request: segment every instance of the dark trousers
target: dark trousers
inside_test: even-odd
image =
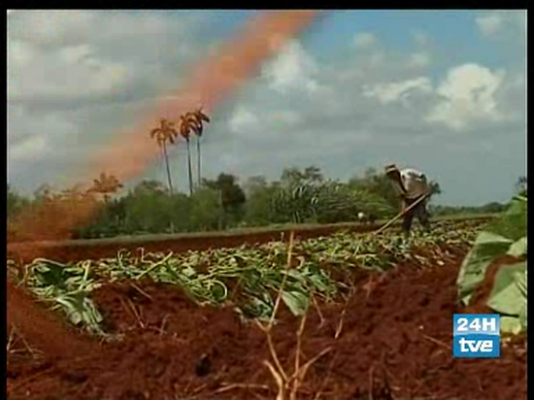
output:
[[[417,217],[424,229],[428,231],[430,230],[430,216],[426,206],[426,201],[422,200],[405,214],[402,225],[402,230],[407,236],[410,232],[414,216]],[[420,197],[413,199],[405,199],[405,207],[407,208],[412,204],[420,199]]]

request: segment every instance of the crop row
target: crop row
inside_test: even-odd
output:
[[[83,261],[64,264],[45,259],[37,259],[25,266],[24,276],[12,274],[42,301],[49,303],[52,308],[62,309],[72,324],[83,326],[91,331],[102,334],[101,323],[103,318],[91,300],[91,292],[105,284],[123,280],[132,282],[148,279],[156,282],[177,285],[199,303],[222,304],[232,300],[239,289],[239,303],[234,306],[246,318],[268,318],[273,311],[276,294],[285,278],[282,299],[295,315],[305,313],[312,293],[314,298],[324,301],[332,301],[346,293],[349,285],[346,277],[357,270],[384,271],[395,265],[406,263],[439,267],[448,256],[447,248],[467,248],[475,238],[478,229],[477,223],[438,223],[431,235],[418,231],[408,244],[401,236],[393,234],[377,235],[362,235],[343,233],[325,237],[296,241],[292,249],[292,268],[286,269],[288,258],[288,245],[282,242],[274,242],[257,246],[243,246],[239,248],[189,252],[181,254],[166,253],[145,253],[141,247],[135,254],[122,251],[113,258]],[[13,262],[8,262],[11,270],[15,270]]]

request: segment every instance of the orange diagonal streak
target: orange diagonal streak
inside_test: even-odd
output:
[[[192,74],[185,79],[181,89],[171,99],[161,102],[149,116],[129,131],[118,133],[117,141],[110,143],[106,150],[91,158],[85,172],[86,179],[93,177],[104,171],[124,181],[142,173],[153,159],[157,156],[159,150],[148,134],[160,117],[178,121],[179,115],[202,104],[209,111],[254,75],[261,62],[276,52],[285,43],[309,25],[318,13],[317,11],[267,11],[252,19],[237,35],[222,46],[216,53],[192,68]],[[47,213],[46,207],[25,213],[18,219],[17,230],[24,235],[35,240],[44,239],[59,239],[66,238],[72,229],[91,220],[98,203],[92,201],[73,201],[69,204],[64,201],[54,206],[66,211],[60,221],[46,215],[59,215]]]
[[[92,172],[104,170],[109,171],[121,180],[126,180],[143,172],[147,165],[157,154],[158,148],[150,142],[146,132],[155,125],[155,119],[160,117],[177,120],[179,115],[201,104],[209,111],[213,108],[240,85],[248,80],[254,74],[260,63],[275,52],[286,42],[311,23],[317,11],[270,11],[255,18],[232,40],[226,44],[213,56],[197,65],[181,90],[171,99],[162,102],[153,114],[132,131],[121,136],[116,144],[112,145],[107,152],[99,154],[88,169]]]

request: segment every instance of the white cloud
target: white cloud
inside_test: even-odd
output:
[[[13,101],[35,100],[40,99],[52,100],[57,99],[67,100],[95,96],[105,96],[124,89],[131,79],[126,65],[101,58],[96,48],[87,44],[72,46],[66,46],[46,51],[33,44],[22,41],[12,40],[8,46],[8,97]]]
[[[62,150],[63,152],[68,151],[70,139],[74,139],[79,131],[79,125],[73,121],[69,113],[57,112],[36,112],[24,106],[8,105],[8,143],[10,162],[14,162],[23,157],[25,151],[27,150],[31,157],[39,156],[38,151],[44,151],[49,149],[50,145]]]
[[[10,101],[69,101],[74,98],[95,100],[114,95],[119,96],[126,91],[132,91],[132,87],[146,85],[154,87],[164,77],[162,67],[171,60],[182,59],[186,61],[185,56],[190,49],[183,33],[189,30],[188,35],[192,35],[196,30],[189,17],[172,18],[166,14],[154,12],[140,12],[56,10],[52,11],[20,11],[16,20],[8,26],[8,95]]]
[[[229,127],[232,132],[240,134],[241,133],[245,133],[256,127],[258,123],[258,117],[253,113],[249,110],[243,107],[239,107],[234,111],[229,120]]]
[[[430,42],[428,35],[420,31],[413,31],[412,30],[411,35],[416,45],[423,47],[427,46]]]
[[[376,51],[378,52],[375,52],[369,56],[369,62],[370,66],[374,67],[378,67],[383,65],[385,61],[386,57],[386,56],[385,52],[381,51]]]
[[[408,64],[410,67],[417,68],[425,68],[429,66],[431,62],[431,58],[429,54],[424,52],[416,52],[418,53],[414,53],[409,56]]]
[[[32,10],[18,12],[17,24],[9,27],[8,37],[23,40],[28,40],[38,45],[49,46],[55,45],[59,46],[77,44],[90,41],[94,43],[116,42],[128,38],[137,37],[141,40],[143,35],[152,37],[169,31],[171,20],[163,13],[153,13],[143,11],[127,12],[108,10]],[[170,32],[183,32],[184,28],[183,24],[176,24]]]
[[[518,33],[522,36],[524,36],[526,32],[526,24],[527,14],[525,10],[494,10],[496,11],[485,12],[475,17],[475,21],[478,28],[482,34],[487,37],[492,37],[507,33],[514,32]]]
[[[504,117],[499,108],[496,95],[503,82],[505,76],[503,71],[492,71],[486,67],[475,64],[465,64],[451,69],[436,90],[440,98],[439,102],[434,106],[427,117],[427,121],[443,124],[454,130],[459,131],[469,128],[471,124],[483,121],[501,121]]]
[[[489,14],[483,15],[476,17],[476,22],[482,34],[489,36],[494,35],[500,31],[503,27],[504,23],[503,16],[500,14],[495,12]]]
[[[8,148],[8,156],[11,162],[22,162],[42,157],[44,153],[49,151],[50,147],[48,142],[44,136],[32,136],[27,138]]]
[[[302,117],[296,112],[292,110],[287,110],[285,111],[276,111],[270,114],[270,120],[275,123],[283,125],[286,127],[290,127],[295,125],[303,121]]]
[[[377,37],[373,33],[367,32],[364,32],[356,34],[353,41],[356,48],[363,49],[369,48],[373,46],[378,43]]]
[[[314,60],[309,56],[298,41],[292,41],[284,46],[278,55],[267,66],[263,68],[263,76],[268,82],[269,87],[274,90],[280,92],[286,92],[293,89],[302,89],[308,92],[315,92],[320,88],[314,77],[317,71],[317,67]]]
[[[416,78],[398,82],[390,83],[381,83],[364,87],[363,96],[372,97],[378,99],[380,103],[385,104],[400,102],[407,104],[407,100],[410,95],[417,92],[424,93],[430,93],[432,90],[432,86],[429,78],[425,77]]]

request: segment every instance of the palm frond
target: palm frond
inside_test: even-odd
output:
[[[210,119],[208,115],[202,111],[202,107],[201,107],[196,111],[195,112],[196,115],[200,121],[208,122],[209,124],[210,120]]]

